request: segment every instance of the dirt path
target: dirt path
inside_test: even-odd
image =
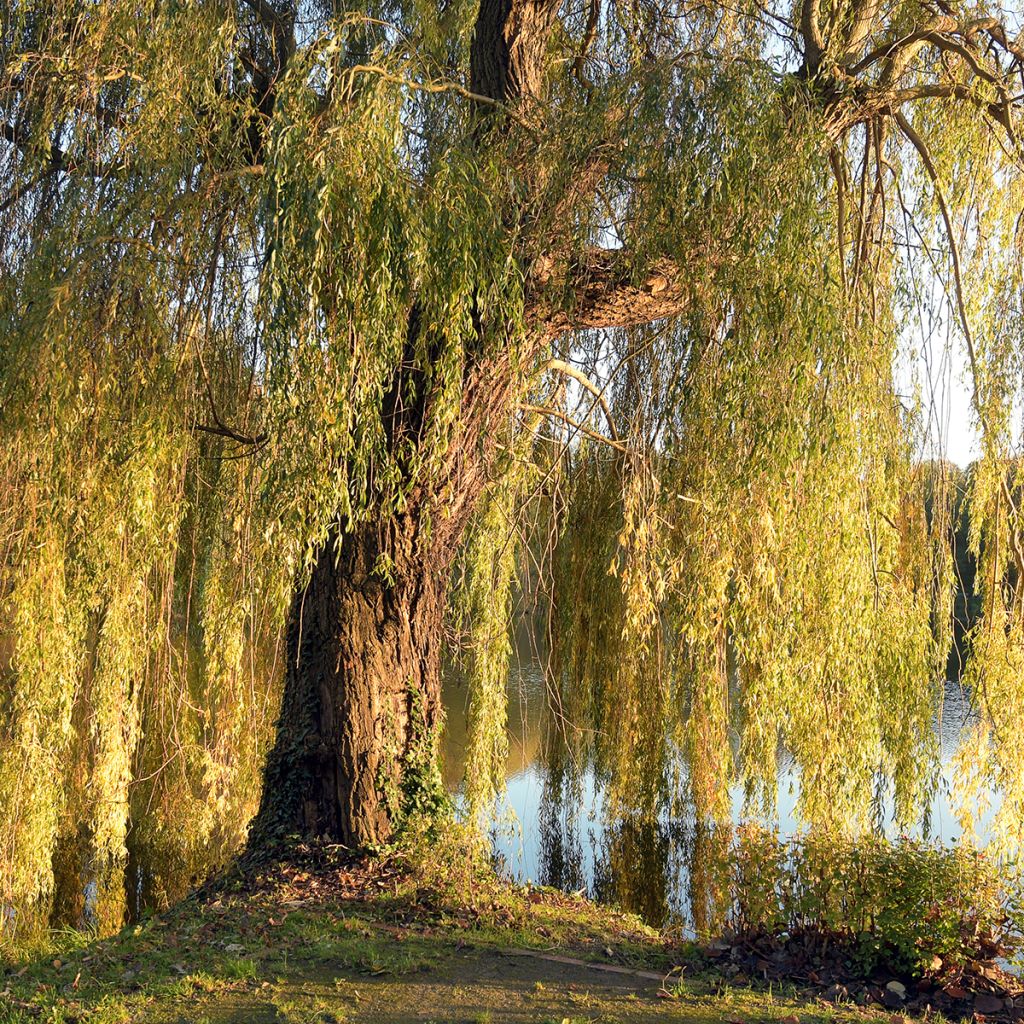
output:
[[[176,1016],[152,1018],[170,1024],[207,1020],[212,1024],[326,1024],[345,1021],[384,1024],[440,1022],[459,1024],[528,1022],[532,1024],[592,1021],[613,1022],[672,1021],[725,1021],[724,1011],[685,997],[670,998],[671,979],[666,989],[654,972],[608,971],[573,962],[493,951],[474,951],[454,956],[443,965],[403,976],[355,976],[347,970],[335,974],[322,962],[309,971],[298,969],[288,983],[272,984],[250,993],[220,993],[180,1007]]]

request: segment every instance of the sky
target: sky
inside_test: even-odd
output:
[[[959,339],[948,345],[944,336],[939,339],[933,337],[932,341],[924,339],[917,349],[917,388],[924,405],[928,439],[925,443],[924,457],[944,456],[964,468],[980,455],[979,437],[971,404],[970,380],[966,357]]]
[[[927,459],[944,457],[964,468],[981,455],[980,440],[972,404],[972,382],[965,343],[961,330],[953,328],[950,305],[940,283],[929,274],[930,280],[918,282],[921,288],[911,306],[903,309],[906,316],[895,371],[896,390],[906,409],[920,408],[923,420],[924,435],[920,457]]]

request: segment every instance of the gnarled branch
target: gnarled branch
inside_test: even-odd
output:
[[[686,310],[689,300],[678,266],[669,259],[658,260],[650,268],[639,285],[622,251],[594,249],[590,251],[582,265],[575,268],[566,285],[571,292],[571,303],[559,305],[547,299],[544,289],[535,285],[527,299],[527,316],[545,336],[551,339],[573,330],[623,328],[649,323],[679,315]]]

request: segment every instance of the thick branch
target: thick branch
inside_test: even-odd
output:
[[[286,13],[282,13],[268,0],[240,0],[244,5],[252,10],[272,40],[279,72],[284,66],[294,51],[294,24],[295,12],[292,8]]]
[[[637,284],[620,252],[593,249],[588,255],[585,265],[576,269],[566,287],[571,293],[572,302],[566,307],[554,305],[538,287],[528,296],[527,315],[547,337],[553,338],[573,330],[621,328],[640,325],[680,315],[687,309],[689,297],[681,282],[679,268],[669,260],[660,260],[651,267],[642,283]]]
[[[825,46],[820,26],[820,9],[819,0],[803,0],[801,10],[801,33],[804,42],[805,62],[808,71],[812,76],[820,65]]]
[[[927,99],[956,99],[970,103],[1005,125],[1007,116],[1006,104],[989,103],[969,85],[958,83],[931,83],[894,89],[872,88],[858,90],[836,96],[827,106],[824,114],[822,127],[829,138],[836,140],[852,127],[873,121],[881,115],[887,115],[908,104]]]
[[[274,6],[266,0],[240,0],[243,4],[255,13],[258,19],[264,27],[273,32],[283,31],[285,27],[284,19]]]
[[[601,7],[599,0],[590,0],[588,18],[580,48],[574,66],[574,72],[583,87],[588,90],[592,89],[592,85],[587,78],[585,65],[589,50],[594,41],[599,23]]]
[[[936,32],[951,31],[956,28],[956,23],[952,18],[939,16],[932,19],[920,29],[898,38],[889,40],[876,47],[857,63],[847,68],[848,75],[856,76],[880,60],[898,61],[899,68],[905,68],[914,55],[927,41],[929,36]],[[887,71],[888,77],[893,78],[894,62]]]
[[[548,42],[557,20],[559,0],[481,0],[471,47],[471,91],[501,102],[536,102],[541,98],[546,70]]]
[[[853,61],[869,37],[880,7],[880,0],[858,0],[854,8],[851,26],[846,36],[843,54],[839,57],[839,62],[842,66]]]

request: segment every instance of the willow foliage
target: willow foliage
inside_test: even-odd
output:
[[[812,821],[869,824],[891,785],[901,822],[918,815],[937,779],[932,712],[948,645],[952,578],[940,515],[925,517],[930,472],[919,462],[922,412],[899,404],[892,369],[923,302],[968,351],[985,456],[973,475],[970,510],[986,610],[972,637],[969,678],[982,714],[963,764],[1003,793],[998,833],[1018,841],[1024,807],[1022,560],[1015,411],[1021,393],[1021,179],[1011,103],[996,72],[975,77],[928,48],[894,70],[895,49],[861,67],[841,50],[863,5],[814,3],[822,26],[801,25],[801,11],[643,3],[565,9],[547,44],[546,95],[507,103],[469,91],[464,74],[481,9],[476,3],[286,4],[197,0],[3,2],[0,242],[0,583],[7,661],[0,688],[0,904],[44,902],[66,862],[119,878],[130,854],[192,865],[235,849],[259,798],[260,772],[279,698],[281,637],[290,599],[331,531],[400,515],[425,490],[442,487],[472,417],[467,381],[485,358],[502,367],[517,402],[487,430],[503,438],[456,573],[474,683],[472,803],[493,801],[503,766],[508,627],[516,584],[545,587],[552,614],[550,678],[581,754],[593,755],[618,804],[652,812],[685,791],[702,814],[724,816],[733,780],[770,810],[781,743],[800,767],[803,813]],[[927,11],[903,0],[856,45],[912,35]],[[392,437],[390,411],[429,396],[414,436]],[[892,127],[891,113],[906,101],[929,149]],[[437,531],[458,494],[440,494],[431,509]],[[615,295],[643,311],[616,317]]]

